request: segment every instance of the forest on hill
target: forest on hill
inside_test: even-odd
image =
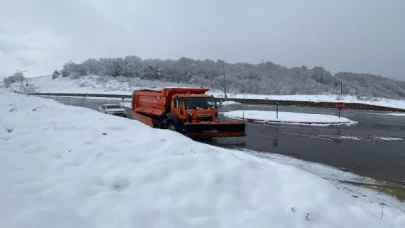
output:
[[[81,63],[67,62],[60,71],[54,70],[54,77],[62,76],[83,77],[87,75],[134,77],[151,80],[184,83],[215,89],[223,90],[225,81],[227,91],[235,93],[287,95],[292,94],[339,94],[342,88],[343,94],[371,97],[382,97],[396,99],[405,99],[405,82],[376,75],[360,73],[341,72],[334,74],[319,66],[309,68],[302,66],[289,68],[268,61],[259,64],[241,63],[227,63],[221,60],[196,60],[184,57],[177,60],[145,59],[135,56],[127,56],[123,58],[111,58],[89,59]]]

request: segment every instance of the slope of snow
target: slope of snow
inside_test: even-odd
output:
[[[352,198],[339,192],[333,185],[315,175],[291,166],[260,158],[237,151],[223,149],[195,142],[179,134],[165,130],[152,129],[136,121],[103,114],[85,108],[65,106],[56,101],[1,92],[0,97],[0,187],[0,219],[2,228],[49,227],[101,228],[106,227],[291,227],[360,227],[377,228],[390,227],[387,223],[355,204]]]
[[[32,78],[28,78],[28,82],[38,87],[40,92],[47,93],[49,92],[54,93],[89,93],[112,94],[130,94],[137,89],[145,89],[158,90],[167,87],[193,87],[193,85],[179,83],[175,83],[138,79],[140,78],[110,77],[106,76],[102,77],[95,75],[86,76],[77,78],[65,77],[60,77],[52,80],[51,76],[45,76]],[[19,89],[18,83],[13,85],[13,89]]]
[[[176,83],[156,81],[144,80],[137,78],[112,77],[91,75],[74,79],[70,77],[65,78],[61,77],[54,80],[51,79],[51,76],[45,76],[28,79],[30,83],[38,87],[38,92],[49,93],[47,92],[60,93],[76,93],[127,94],[131,94],[133,90],[140,89],[152,89],[157,90],[166,87],[200,87],[197,85],[193,85],[181,83]],[[228,98],[255,99],[262,99],[286,101],[299,101],[322,102],[334,102],[357,103],[396,108],[405,109],[405,100],[397,100],[381,98],[364,98],[347,95],[338,96],[340,95],[268,95],[246,94],[237,94],[227,93]],[[224,92],[213,90],[208,93],[215,95],[215,97],[222,98],[224,97]],[[18,90],[20,86],[19,84],[14,84],[12,89]]]
[[[312,173],[327,180],[342,192],[351,196],[356,203],[356,204],[360,205],[368,211],[378,216],[382,215],[382,219],[390,223],[394,227],[405,227],[405,202],[400,202],[397,198],[390,196],[365,188],[348,183],[372,185],[374,184],[381,185],[381,183],[370,178],[365,178],[352,173],[346,172],[332,167],[317,163],[302,160],[278,154],[264,153],[245,149],[244,151],[252,155],[262,158],[269,159],[276,162],[294,166]],[[382,210],[381,204],[385,204]]]
[[[225,117],[236,119],[243,119],[269,123],[287,124],[314,125],[324,126],[337,125],[351,125],[357,123],[355,122],[343,117],[339,118],[338,116],[327,115],[323,114],[308,114],[304,113],[284,112],[278,112],[278,119],[275,111],[268,111],[246,110],[238,110],[234,111],[224,112]]]

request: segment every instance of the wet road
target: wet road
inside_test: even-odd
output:
[[[309,161],[321,163],[332,166],[364,176],[379,180],[390,181],[405,184],[405,117],[386,116],[373,114],[367,111],[343,110],[342,116],[358,122],[358,124],[351,126],[338,126],[324,127],[264,124],[248,123],[246,127],[246,137],[240,138],[228,138],[218,139],[215,145],[224,147],[243,148],[257,151],[274,153],[286,155]],[[74,98],[58,98],[57,100],[65,104],[80,106],[96,109],[100,104],[109,103],[120,103],[120,100],[85,100]],[[287,111],[305,113],[316,113],[337,115],[337,111],[333,109],[318,108],[286,107],[280,106],[280,111]],[[275,110],[274,106],[249,106],[234,105],[221,108],[221,112],[233,110]],[[386,141],[388,137],[397,141]]]
[[[405,117],[399,117],[371,114],[370,112],[362,111],[344,110],[341,115],[359,123],[355,125],[349,126],[315,127],[307,126],[279,125],[257,124],[248,124],[246,129],[247,134],[245,147],[252,150],[282,154],[310,161],[322,163],[365,176],[381,180],[386,180],[405,183]],[[332,109],[320,109],[296,107],[281,107],[282,111],[288,111],[308,113],[316,113],[337,115],[337,111]],[[245,106],[244,109],[257,110],[274,110],[274,107]],[[242,107],[225,107],[223,111],[239,109]],[[387,139],[396,140],[398,141],[387,141]]]

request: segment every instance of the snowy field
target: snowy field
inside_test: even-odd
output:
[[[276,111],[269,111],[247,110],[237,110],[223,113],[225,117],[235,119],[241,120],[242,119],[255,121],[259,122],[281,124],[285,124],[308,125],[327,126],[336,125],[352,125],[358,123],[345,118],[331,115],[319,114],[293,113],[295,112],[278,112],[278,119],[277,116]]]
[[[102,114],[89,109],[63,105],[53,100],[12,94],[1,90],[0,95],[0,203],[0,219],[2,228],[49,227],[101,228],[106,227],[205,227],[209,228],[222,227],[366,227],[370,228],[401,227],[405,226],[405,217],[399,209],[404,204],[396,203],[398,211],[395,215],[388,214],[381,219],[369,202],[358,201],[315,174],[271,158],[261,157],[241,151],[228,150],[195,142],[175,132],[153,129],[133,120]]]
[[[405,117],[405,113],[398,113],[391,112],[387,113],[372,113],[370,114],[379,115],[383,115],[392,116],[401,117]]]
[[[89,93],[112,94],[131,94],[136,89],[144,89],[159,90],[166,87],[195,87],[192,85],[179,83],[174,83],[157,81],[145,80],[137,78],[113,77],[101,77],[94,75],[89,75],[91,76],[79,77],[74,79],[70,77],[62,77],[52,80],[50,76],[43,76],[28,79],[29,83],[37,86],[39,92],[46,93]],[[20,88],[18,83],[12,88],[17,90]]]
[[[44,76],[29,79],[29,82],[37,87],[37,91],[45,93],[51,92],[58,93],[90,93],[131,94],[134,89],[161,89],[165,87],[199,87],[199,85],[193,85],[181,83],[173,83],[156,81],[144,80],[137,78],[131,78],[131,79],[120,77],[115,78],[111,77],[101,77],[93,75],[91,76],[80,77],[76,79],[60,77],[52,81],[51,76]],[[347,95],[343,96],[333,95],[268,95],[246,94],[239,94],[227,93],[228,98],[257,99],[263,99],[287,101],[299,101],[322,102],[336,102],[368,104],[372,105],[396,108],[405,109],[405,100],[397,100],[381,98],[364,98]],[[221,91],[215,90],[208,92],[219,98],[223,98],[225,94]],[[18,90],[19,84],[13,85],[13,89]]]
[[[241,103],[233,101],[224,101],[223,103],[222,101],[222,106],[239,105],[241,105]]]
[[[405,100],[398,100],[382,98],[364,98],[348,95],[341,95],[343,96],[329,94],[331,95],[266,95],[244,94],[229,94],[228,92],[227,96],[228,98],[251,99],[276,100],[282,101],[306,101],[319,103],[320,102],[329,102],[336,103],[334,102],[352,103],[365,104],[379,106],[395,108],[401,109],[405,109]],[[223,92],[218,93],[214,92],[212,94],[219,98],[223,98],[224,96]]]

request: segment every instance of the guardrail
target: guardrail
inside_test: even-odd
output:
[[[29,93],[29,95],[44,96],[56,96],[75,97],[92,97],[109,98],[131,98],[131,95],[119,94],[100,94],[82,93]]]
[[[132,97],[131,95],[119,94],[103,94],[81,93],[29,93],[28,95],[44,96],[48,96],[48,97],[52,96],[73,97],[81,97],[110,98],[131,99]],[[405,112],[405,109],[393,108],[366,104],[356,103],[345,103],[345,109],[367,110],[374,111],[386,111],[401,112]],[[281,100],[280,105],[292,106],[309,107],[332,108],[336,108],[336,103],[332,102],[321,102],[299,101],[286,101]],[[254,99],[232,98],[227,98],[228,101],[233,101],[238,102],[243,104],[258,105],[274,105],[274,100],[266,99]],[[223,100],[223,98],[218,98],[219,100]]]

